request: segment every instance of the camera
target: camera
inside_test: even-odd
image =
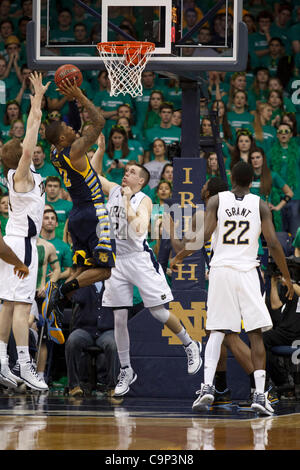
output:
[[[290,256],[291,257],[286,257],[286,260],[288,268],[291,278],[292,281],[298,284],[300,284],[300,257]],[[269,277],[276,276],[281,276],[281,273],[277,265],[271,257],[270,256],[268,263],[267,269],[265,274],[271,276]]]
[[[181,146],[179,142],[175,142],[172,144],[167,145],[167,160],[168,160],[172,163],[174,158],[180,158],[181,156]]]

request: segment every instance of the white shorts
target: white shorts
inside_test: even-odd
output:
[[[14,266],[6,263],[0,258],[0,299],[10,301],[29,303],[31,304],[34,301],[37,281],[38,259],[38,255],[36,245],[36,239],[11,236],[5,236],[4,239],[7,245],[11,248],[21,261],[22,261],[29,267],[29,275],[24,279],[19,279],[17,275],[14,272]]]
[[[142,298],[145,307],[147,308],[161,305],[169,302],[173,300],[173,295],[167,282],[161,265],[151,256],[150,252],[144,251],[142,252],[135,252],[128,256],[117,256],[115,266],[111,271],[111,277],[105,281],[105,288],[102,301],[103,306],[112,307],[129,307],[133,305],[133,286],[137,287]]]
[[[241,323],[243,319],[244,328],[246,332],[261,328],[264,332],[272,327],[272,321],[261,292],[260,280],[256,267],[250,270],[245,272],[228,267],[212,267],[209,274],[209,285],[207,303],[207,313],[206,330],[229,330],[240,333],[241,329]]]

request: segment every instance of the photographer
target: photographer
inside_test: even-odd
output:
[[[280,364],[280,359],[271,352],[273,346],[291,346],[294,341],[300,338],[300,310],[299,306],[300,286],[300,259],[294,257],[287,259],[289,269],[293,283],[295,293],[292,300],[288,300],[286,296],[287,289],[285,281],[276,271],[272,273],[270,296],[267,303],[273,322],[273,328],[263,333],[263,338],[267,356],[266,370],[268,375],[276,387],[281,386],[288,383],[288,370]]]

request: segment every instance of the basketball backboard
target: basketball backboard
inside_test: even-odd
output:
[[[197,79],[197,74],[210,70],[233,71],[245,69],[248,55],[248,31],[242,20],[243,2],[239,0],[205,0],[197,3],[193,0],[109,0],[95,1],[93,7],[80,0],[69,0],[67,9],[58,13],[55,0],[33,0],[33,20],[28,24],[27,49],[28,64],[31,68],[43,70],[56,70],[61,64],[72,63],[82,69],[104,69],[105,65],[98,56],[97,43],[102,42],[131,39],[154,42],[155,50],[145,69],[162,73],[168,73]],[[197,6],[204,5],[202,10]]]

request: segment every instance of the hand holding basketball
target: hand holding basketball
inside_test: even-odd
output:
[[[58,89],[60,93],[67,97],[68,100],[79,99],[83,94],[81,90],[77,85],[76,83],[71,83],[67,77],[65,80],[61,81]]]
[[[79,87],[81,86],[83,79],[82,73],[81,72],[79,68],[74,65],[68,64],[66,64],[61,66],[56,70],[54,78],[55,83],[59,89],[61,88],[64,83],[66,79],[68,79],[70,83],[75,84]]]

